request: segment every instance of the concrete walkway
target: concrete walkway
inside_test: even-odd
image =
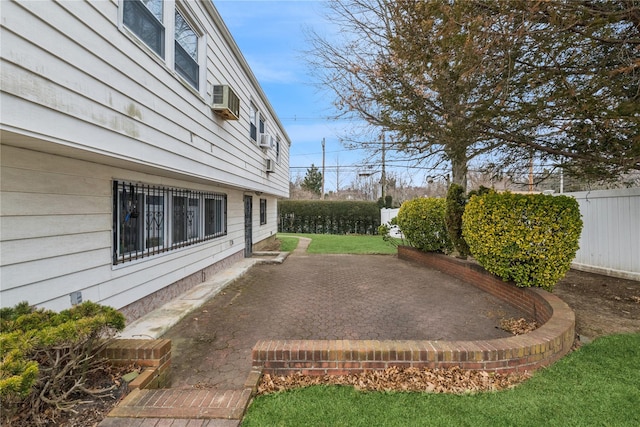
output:
[[[241,263],[250,267],[235,266],[239,280],[213,285],[218,291],[193,290],[180,300],[127,328],[125,336],[161,336],[172,340],[172,388],[167,390],[143,390],[130,394],[100,426],[238,426],[260,373],[252,372],[251,350],[259,339],[349,340],[470,340],[506,337],[511,335],[496,327],[502,317],[522,317],[521,313],[476,288],[444,274],[391,256],[333,255],[307,255],[308,239],[301,239],[297,249],[285,264],[256,264],[265,261],[245,260]],[[192,308],[184,318],[179,309],[186,300]],[[264,258],[276,259],[273,255]]]

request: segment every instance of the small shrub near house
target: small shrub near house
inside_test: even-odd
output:
[[[48,310],[34,308],[23,302],[14,307],[0,309],[0,398],[3,425],[19,424],[40,425],[55,423],[56,414],[62,411],[72,411],[77,402],[88,395],[98,396],[111,390],[87,389],[87,378],[105,362],[97,356],[114,334],[124,328],[124,317],[114,309],[89,302],[84,303],[58,313]]]
[[[396,221],[405,238],[409,245],[425,252],[437,252],[450,253],[453,247],[446,228],[444,219],[446,200],[437,198],[417,198],[403,203],[399,210]]]
[[[577,200],[566,196],[526,195],[492,192],[486,195],[472,197],[466,206],[463,218],[463,235],[474,258],[488,271],[506,280],[513,280],[518,287],[541,287],[551,292],[554,286],[568,271],[578,249],[578,242],[582,228],[582,222]]]

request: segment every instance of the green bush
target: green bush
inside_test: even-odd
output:
[[[458,253],[459,257],[466,259],[470,253],[468,245],[462,235],[462,218],[467,200],[463,187],[457,184],[453,183],[449,188],[446,199],[445,220],[447,231],[454,247]]]
[[[388,224],[383,224],[378,227],[378,234],[382,237],[385,242],[396,248],[400,245],[405,245],[405,240],[402,235],[398,238],[399,237],[392,237],[390,234],[392,227],[395,228],[397,227],[399,229],[397,216],[389,220]]]
[[[445,199],[433,198],[418,198],[404,202],[399,210],[396,221],[405,238],[411,246],[426,252],[439,252],[448,253],[452,251],[453,246],[447,232],[444,220],[445,207],[446,203]]]
[[[499,194],[492,192],[483,196],[473,196],[466,206],[463,218],[463,235],[470,248],[471,254],[486,270],[506,280],[513,280],[518,287],[536,286],[551,291],[556,283],[566,274],[578,249],[578,242],[582,228],[582,222],[577,200],[567,196],[525,195],[507,193]]]
[[[278,232],[285,233],[339,234],[363,234],[376,235],[380,223],[380,210],[376,202],[358,201],[335,201],[283,200],[278,202],[278,213],[279,219]]]
[[[124,317],[114,309],[89,302],[84,303],[58,313],[48,310],[32,308],[24,301],[14,307],[0,309],[0,403],[4,420],[19,420],[25,424],[48,424],[59,410],[72,410],[78,398],[84,394],[100,395],[111,390],[89,390],[85,387],[86,379],[103,361],[95,358],[115,332],[124,329]]]

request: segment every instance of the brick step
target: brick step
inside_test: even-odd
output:
[[[109,413],[108,418],[162,418],[185,419],[230,419],[241,420],[251,397],[252,391],[249,387],[241,390],[216,390],[212,389],[194,390],[173,389],[135,390],[131,391],[120,404]]]

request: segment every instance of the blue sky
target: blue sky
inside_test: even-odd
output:
[[[277,1],[267,0],[213,0],[215,5],[274,108],[292,141],[290,162],[292,178],[299,174],[304,175],[311,164],[321,167],[322,161],[322,138],[326,141],[326,167],[340,165],[339,175],[331,168],[325,173],[326,191],[335,191],[338,179],[341,188],[347,187],[356,176],[356,170],[350,166],[362,164],[367,156],[364,152],[348,150],[339,142],[341,128],[354,125],[345,121],[330,121],[325,118],[335,112],[331,105],[331,94],[319,91],[313,84],[303,52],[309,48],[303,29],[310,27],[321,34],[330,34],[331,25],[324,17],[324,2],[304,0]]]

